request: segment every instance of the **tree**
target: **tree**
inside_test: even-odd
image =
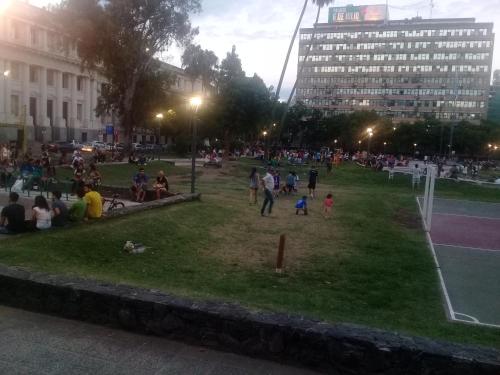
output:
[[[313,32],[310,43],[308,45],[304,59],[300,65],[294,85],[290,93],[289,97],[287,101],[287,108],[289,107],[295,93],[297,82],[298,77],[300,76],[302,72],[313,45],[316,34],[316,29],[319,19],[322,7],[332,4],[334,0],[312,0],[313,3],[317,5],[318,9],[317,10],[316,19],[313,26]],[[288,112],[286,109],[280,122],[283,123]]]
[[[84,68],[91,70],[99,70],[107,79],[112,89],[102,94],[101,101],[108,108],[112,107],[119,113],[126,137],[130,143],[134,124],[134,103],[143,94],[137,90],[141,81],[150,79],[155,75],[154,64],[156,54],[167,49],[174,42],[181,44],[189,42],[197,31],[192,29],[189,19],[189,14],[200,9],[199,0],[111,0],[104,1],[96,0],[64,0],[56,10],[59,22],[63,28],[63,32],[78,41],[78,51]]]
[[[305,0],[294,31],[287,53],[283,66],[282,70],[276,91],[275,96],[277,102],[279,99],[281,89],[284,77],[288,64],[290,55],[293,48],[294,43],[304,14],[308,4],[308,0]],[[274,107],[273,110],[274,112]]]
[[[182,56],[182,65],[186,73],[190,77],[192,84],[192,92],[194,92],[194,84],[197,78],[201,78],[202,82],[202,92],[206,88],[212,86],[216,77],[216,71],[218,59],[214,52],[209,50],[204,50],[198,45],[189,44],[186,48]]]

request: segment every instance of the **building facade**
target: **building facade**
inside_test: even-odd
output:
[[[106,84],[106,79],[96,72],[82,71],[75,43],[55,30],[51,25],[51,12],[20,1],[12,1],[11,5],[0,13],[0,143],[20,139],[19,131],[26,131],[28,141],[44,142],[74,140],[85,142],[95,140],[111,141],[122,138],[118,119],[107,116],[97,116],[95,111],[101,91],[102,85]],[[186,96],[192,92],[193,85],[183,70],[169,64],[162,64],[162,68],[176,75],[176,80],[171,89],[175,94]],[[139,136],[141,140],[150,141],[154,139],[154,132],[145,132]],[[202,90],[201,80],[195,80],[194,89],[199,94]],[[114,133],[109,135],[110,124],[114,126]]]
[[[102,129],[104,119],[97,117],[94,110],[100,93],[101,85],[106,80],[96,73],[82,72],[75,44],[50,27],[50,13],[46,11],[23,2],[14,1],[0,16],[0,72],[3,73],[0,77],[0,141],[16,139],[18,129],[25,129],[29,140],[43,142],[75,139],[82,141],[97,139]]]
[[[493,76],[493,80],[492,85],[490,91],[490,95],[488,113],[488,120],[500,124],[500,70],[495,70]]]
[[[492,23],[477,23],[473,18],[455,19],[420,19],[389,21],[386,12],[382,18],[369,19],[330,11],[330,23],[318,24],[316,28],[305,28],[300,30],[300,40],[298,70],[297,100],[312,108],[320,109],[327,116],[361,110],[375,110],[379,115],[393,118],[394,122],[412,122],[430,117],[445,120],[467,120],[476,122],[487,117],[494,37]],[[306,61],[305,57],[310,43],[311,49]]]

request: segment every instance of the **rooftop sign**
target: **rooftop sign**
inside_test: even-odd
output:
[[[329,10],[329,17],[328,22],[331,23],[355,22],[374,21],[383,20],[388,19],[388,13],[386,5],[365,5],[357,6],[350,5],[343,7],[331,7]]]

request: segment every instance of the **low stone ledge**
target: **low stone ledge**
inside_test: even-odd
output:
[[[249,355],[303,366],[336,374],[377,374],[498,375],[500,371],[500,352],[493,349],[432,341],[424,338],[405,336],[386,331],[348,324],[330,324],[293,315],[248,310],[236,304],[211,301],[200,301],[177,297],[154,290],[149,290],[122,285],[116,285],[84,279],[63,277],[31,272],[22,269],[0,266],[0,303],[19,308],[126,329],[137,332],[157,335]]]
[[[171,196],[170,197],[152,201],[142,203],[137,205],[125,207],[119,209],[115,209],[111,211],[106,213],[105,217],[108,218],[122,216],[137,212],[158,208],[164,207],[184,202],[199,200],[201,196],[198,192],[194,194],[179,194]]]

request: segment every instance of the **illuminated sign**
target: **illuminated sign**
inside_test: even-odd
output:
[[[375,21],[388,19],[388,13],[386,5],[367,5],[357,6],[350,5],[343,7],[333,7],[329,9],[329,23],[356,22],[371,21]]]

